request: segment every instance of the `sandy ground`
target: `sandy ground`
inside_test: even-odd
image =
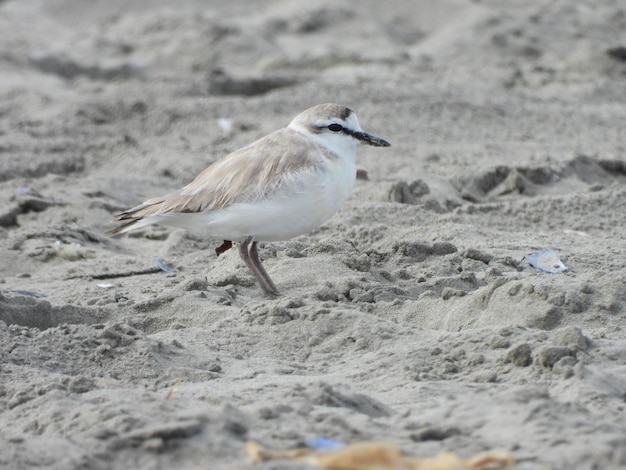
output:
[[[175,8],[165,1],[4,0],[0,12],[0,467],[69,469],[152,468],[208,469],[249,468],[242,451],[247,438],[283,450],[319,436],[343,441],[390,440],[412,455],[429,456],[445,449],[466,456],[492,449],[512,452],[518,469],[609,469],[626,467],[626,136],[626,10],[623,1],[360,1],[186,1]],[[338,102],[356,109],[363,128],[392,142],[390,149],[362,148],[357,165],[369,172],[369,181],[358,181],[349,202],[319,230],[291,241],[264,244],[260,254],[283,296],[266,299],[234,250],[216,259],[217,241],[155,226],[114,240],[105,234],[115,213],[187,183],[212,161],[288,123],[298,112],[321,102]],[[569,270],[562,274],[547,274],[521,261],[526,254],[552,248]],[[294,463],[266,463],[258,468],[305,468]],[[168,264],[175,272],[162,272],[155,259]]]

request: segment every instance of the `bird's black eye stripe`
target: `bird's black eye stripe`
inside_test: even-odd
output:
[[[333,132],[339,132],[345,129],[342,127],[341,125],[336,123],[331,123],[333,124],[328,125],[328,129]]]

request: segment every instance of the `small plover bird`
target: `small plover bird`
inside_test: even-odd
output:
[[[350,108],[336,104],[321,104],[308,109],[295,117],[287,127],[276,131],[216,161],[201,173],[189,184],[176,192],[148,200],[142,204],[116,216],[115,221],[123,223],[110,231],[109,234],[120,234],[152,224],[158,224],[186,229],[195,233],[222,239],[224,243],[215,250],[218,256],[232,246],[232,242],[240,242],[239,254],[267,295],[278,295],[278,290],[259,260],[257,249],[257,242],[286,240],[307,233],[320,226],[336,212],[348,197],[355,182],[357,171],[354,158],[361,143],[384,148],[390,145],[387,141],[364,132],[359,125],[356,115]]]

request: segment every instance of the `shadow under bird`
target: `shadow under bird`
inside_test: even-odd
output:
[[[387,141],[364,132],[359,125],[356,114],[350,108],[336,104],[321,104],[306,110],[294,118],[287,127],[276,131],[214,162],[185,187],[167,195],[150,199],[139,205],[116,216],[114,221],[123,223],[108,232],[114,235],[123,233],[153,224],[157,224],[186,229],[195,233],[223,239],[224,243],[215,250],[218,255],[229,249],[233,242],[240,242],[239,254],[266,294],[273,296],[279,292],[258,258],[257,242],[286,240],[312,231],[329,219],[347,199],[355,182],[357,172],[355,158],[358,147],[363,144],[379,147],[389,147]]]

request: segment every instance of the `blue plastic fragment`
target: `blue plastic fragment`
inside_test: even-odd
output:
[[[567,266],[564,265],[553,250],[548,250],[541,252],[535,252],[523,257],[522,260],[534,267],[548,273],[555,274],[562,273],[568,270]]]
[[[306,446],[314,450],[323,451],[332,451],[346,446],[343,442],[331,439],[316,437],[317,438],[306,439],[304,442]]]
[[[155,261],[158,267],[163,271],[167,273],[174,273],[177,271],[176,270],[161,260],[155,257]]]
[[[21,295],[26,296],[37,298],[44,298],[48,296],[45,294],[33,291],[16,289],[17,290],[8,290],[7,292],[13,293]]]

